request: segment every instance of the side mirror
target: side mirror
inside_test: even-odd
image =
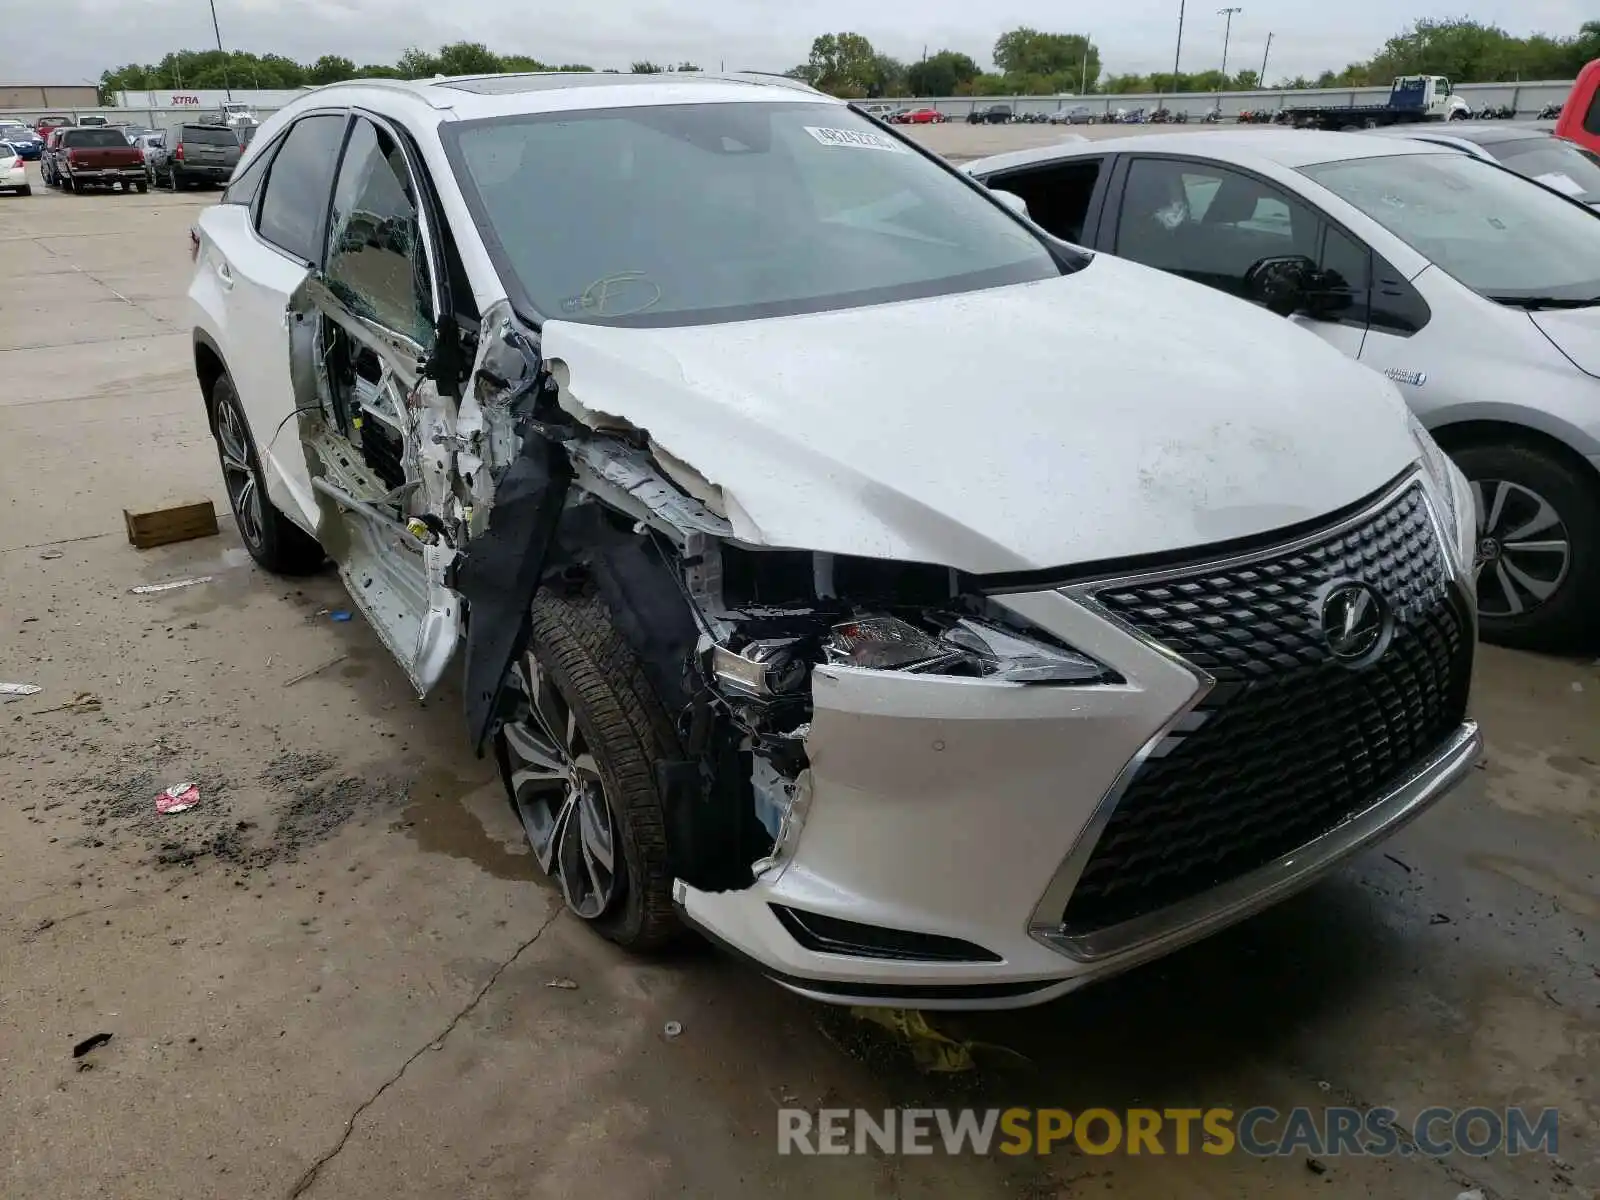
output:
[[[1020,196],[1012,192],[997,188],[989,190],[994,197],[1017,215],[1027,218],[1029,214],[1026,201]]]
[[[1277,315],[1288,317],[1309,308],[1317,272],[1314,262],[1306,256],[1291,255],[1264,258],[1253,264],[1246,273],[1244,279],[1247,295]]]

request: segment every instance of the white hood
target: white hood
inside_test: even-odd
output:
[[[1038,283],[812,315],[680,328],[630,329],[551,321],[543,326],[543,353],[557,364],[566,402],[625,418],[719,487],[737,538],[771,545],[937,563],[981,573],[1061,566],[1215,543],[1318,517],[1378,489],[1417,456],[1394,385],[1287,321],[1192,284],[1101,254],[1082,272]]]

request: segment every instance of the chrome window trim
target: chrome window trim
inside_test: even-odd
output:
[[[1154,956],[1259,909],[1311,881],[1331,866],[1414,816],[1458,781],[1477,759],[1482,742],[1475,722],[1465,722],[1443,748],[1410,778],[1329,832],[1264,866],[1169,907],[1089,934],[1073,936],[1063,932],[1060,917],[1113,813],[1144,763],[1157,755],[1167,737],[1188,720],[1216,684],[1215,679],[1099,603],[1094,593],[1115,586],[1137,586],[1190,576],[1201,570],[1225,570],[1294,552],[1366,522],[1417,485],[1434,532],[1447,586],[1453,588],[1476,636],[1475,606],[1450,547],[1419,463],[1366,504],[1342,520],[1289,541],[1236,554],[1129,576],[1109,576],[1075,583],[1059,590],[1151,651],[1188,670],[1196,679],[1196,690],[1146,742],[1118,774],[1044,892],[1029,919],[1028,932],[1037,942],[1085,964],[1127,954],[1133,962]]]

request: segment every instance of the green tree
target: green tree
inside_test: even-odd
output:
[[[981,72],[976,62],[967,54],[943,49],[922,61],[907,66],[906,81],[910,94],[924,96],[942,96],[958,94],[958,89],[974,80]]]
[[[581,64],[564,64],[554,69],[561,72],[574,73],[591,73],[595,70],[592,66]],[[618,73],[614,71],[612,73]]]
[[[501,57],[501,66],[504,71],[522,73],[550,71],[550,67],[533,57],[524,55],[509,55]]]
[[[647,61],[637,61],[631,64],[631,73],[638,74],[653,74],[660,73],[664,70],[659,64],[645,60]]]
[[[441,47],[437,59],[437,71],[449,76],[483,74],[499,72],[502,68],[500,57],[480,43],[458,42]]]
[[[354,78],[402,78],[400,71],[394,66],[382,64],[368,64],[357,68]]]
[[[857,33],[822,34],[813,41],[809,62],[814,86],[840,97],[864,98],[879,80],[880,62],[869,40]]]
[[[1260,85],[1259,74],[1253,70],[1245,69],[1236,73],[1226,85],[1229,90],[1256,90]]]
[[[885,96],[901,96],[909,94],[907,83],[907,66],[891,56],[877,53],[874,57],[872,76],[867,85],[867,96],[874,98]]]
[[[1069,78],[1073,81],[1071,90],[1078,91],[1081,76],[1085,85],[1083,90],[1092,90],[1101,72],[1100,50],[1085,35],[1044,33],[1025,26],[1003,34],[996,40],[992,58],[1002,74]]]
[[[307,72],[307,82],[316,85],[325,85],[357,77],[357,68],[353,61],[345,57],[334,55],[323,55],[312,64]]]
[[[1138,94],[1150,92],[1154,90],[1148,77],[1136,74],[1124,74],[1107,77],[1099,87],[1102,92],[1110,94]]]
[[[673,70],[680,73],[698,73],[702,70],[698,65],[688,61],[681,61]]]
[[[441,72],[439,58],[416,47],[406,49],[395,66],[401,78],[416,79],[428,78]]]

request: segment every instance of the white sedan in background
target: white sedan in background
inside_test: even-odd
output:
[[[992,187],[1022,198],[1034,222],[1060,237],[1169,272],[1270,308],[1397,382],[1414,410],[1471,481],[1478,506],[1477,594],[1484,638],[1539,649],[1575,649],[1600,629],[1600,214],[1490,161],[1426,142],[1345,133],[1244,131],[1075,142],[967,162],[962,169]]]
[[[19,195],[30,195],[31,187],[24,160],[16,147],[6,142],[0,142],[0,191],[13,191]]]

